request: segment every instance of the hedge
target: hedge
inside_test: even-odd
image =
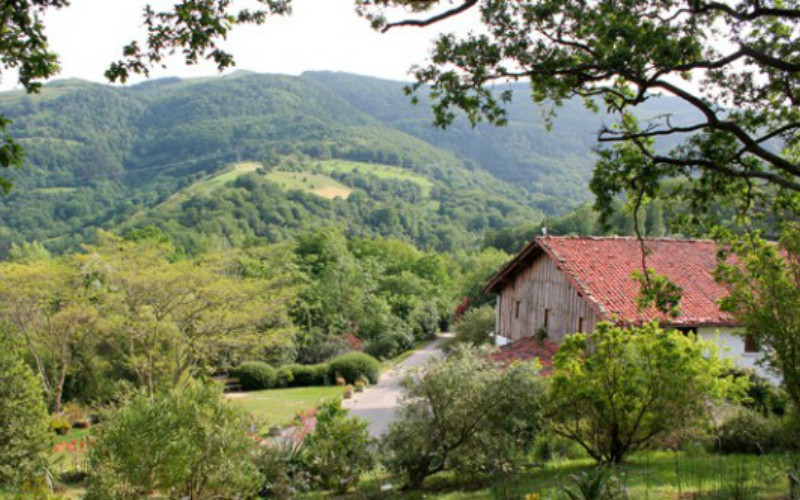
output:
[[[232,376],[238,378],[243,390],[247,391],[256,390],[269,389],[275,387],[277,383],[277,373],[275,369],[267,363],[255,361],[249,361],[241,364],[231,372]]]
[[[303,387],[327,385],[328,379],[328,374],[329,366],[325,363],[311,365],[303,365],[297,364],[289,365],[285,368],[291,372],[292,378],[288,385],[295,387]]]
[[[377,383],[380,369],[380,362],[376,359],[364,353],[358,352],[352,352],[334,358],[329,364],[328,373],[331,380],[335,380],[337,375],[345,379],[346,383],[353,384],[361,376],[365,377],[371,383]]]

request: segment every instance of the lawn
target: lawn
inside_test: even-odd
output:
[[[312,387],[277,389],[228,394],[229,399],[232,403],[250,412],[259,418],[264,424],[263,429],[264,433],[270,426],[289,424],[298,411],[308,410],[318,406],[324,399],[342,396],[342,388],[334,386],[325,386],[323,387]]]

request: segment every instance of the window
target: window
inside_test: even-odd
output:
[[[583,317],[579,317],[578,324],[578,333],[583,333],[584,323],[584,319]]]
[[[515,318],[517,319],[519,318],[520,310],[520,301],[516,301],[515,308]]]
[[[689,336],[687,335],[692,334],[696,335],[697,333],[697,328],[695,327],[678,327],[675,329],[684,335],[685,336]]]
[[[546,330],[549,326],[549,309],[545,309],[544,314],[544,322],[543,326]]]
[[[760,347],[756,338],[752,335],[746,335],[744,339],[744,349],[745,353],[756,353],[760,352]]]

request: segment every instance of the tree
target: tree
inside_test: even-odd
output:
[[[108,312],[114,324],[113,333],[106,340],[117,352],[125,366],[138,377],[140,383],[151,391],[178,386],[187,376],[197,375],[204,366],[226,352],[253,353],[268,348],[272,342],[282,342],[282,337],[293,335],[293,328],[287,317],[287,303],[291,298],[292,288],[284,288],[279,276],[271,280],[245,277],[230,255],[211,254],[195,259],[175,259],[173,246],[156,241],[124,242],[104,233],[105,243],[84,257],[85,265],[105,286],[106,293],[112,297]]]
[[[169,498],[187,498],[193,500],[221,498],[254,498],[263,480],[255,465],[260,446],[246,433],[251,423],[244,413],[227,402],[217,388],[193,384],[183,390],[150,395],[143,391],[135,395],[120,408],[109,415],[97,432],[97,441],[90,451],[91,471],[86,499],[138,499],[157,493]]]
[[[757,343],[765,355],[766,364],[781,375],[782,382],[796,409],[800,407],[800,311],[797,306],[800,300],[800,227],[786,227],[779,244],[769,243],[756,234],[744,240],[734,240],[729,249],[736,257],[735,261],[723,255],[723,263],[717,271],[718,279],[729,285],[730,295],[723,300],[722,307],[733,314],[745,328],[745,334]]]
[[[38,478],[38,482],[44,483],[47,454],[50,444],[48,436],[48,417],[43,395],[41,382],[19,356],[19,347],[14,340],[9,325],[0,324],[0,485],[11,484]]]
[[[313,433],[306,437],[304,450],[308,457],[308,465],[312,474],[319,479],[324,488],[335,490],[343,495],[348,489],[357,485],[362,475],[373,467],[374,457],[367,423],[358,417],[349,416],[349,412],[342,407],[339,398],[323,402],[316,416],[317,422]]]
[[[64,261],[36,260],[26,264],[0,263],[0,317],[14,326],[23,339],[41,377],[47,397],[53,411],[60,414],[65,382],[76,355],[89,344],[102,327],[97,305],[99,300],[94,290],[88,286],[80,270]]]
[[[419,488],[426,477],[445,470],[454,470],[472,475],[497,471],[515,462],[533,441],[541,427],[545,395],[544,384],[538,373],[538,366],[534,363],[517,363],[505,369],[495,366],[485,350],[481,351],[469,346],[458,346],[446,361],[433,361],[416,374],[405,379],[403,383],[404,392],[397,414],[382,442],[385,453],[385,464],[389,470],[402,475],[408,488]]]
[[[707,401],[735,395],[738,387],[724,376],[729,365],[717,358],[714,344],[674,331],[661,330],[655,323],[635,328],[621,328],[602,322],[593,334],[575,334],[567,337],[554,358],[549,400],[551,416],[550,426],[554,432],[578,443],[596,460],[616,464],[622,462],[628,453],[666,435],[677,434],[688,428],[707,411]]]

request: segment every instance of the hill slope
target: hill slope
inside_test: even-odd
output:
[[[569,101],[559,108],[551,130],[547,130],[542,109],[531,101],[529,88],[525,84],[499,85],[497,91],[513,89],[514,99],[508,110],[509,124],[503,128],[482,123],[473,128],[462,117],[445,130],[431,127],[433,116],[423,91],[420,105],[413,106],[403,92],[404,83],[335,72],[305,72],[302,77],[325,86],[363,112],[397,129],[456,154],[503,180],[522,186],[530,192],[536,205],[548,213],[565,212],[590,198],[587,186],[596,158],[593,151],[597,144],[597,133],[603,124],[610,124],[612,119],[608,115],[589,112],[579,100]],[[641,119],[668,113],[673,115],[673,123],[682,123],[696,114],[686,105],[673,97],[649,100],[638,112]],[[662,146],[670,147],[666,141]]]
[[[0,202],[0,240],[5,244],[36,238],[56,251],[71,248],[100,228],[124,230],[147,224],[157,224],[190,247],[229,242],[244,243],[253,238],[283,239],[300,230],[322,224],[337,224],[356,235],[380,234],[406,238],[433,249],[470,246],[486,230],[540,218],[523,190],[500,181],[480,169],[470,168],[454,154],[386,125],[359,110],[333,92],[309,80],[295,77],[241,73],[222,78],[190,80],[166,79],[122,89],[72,80],[47,85],[41,95],[0,94],[0,109],[14,120],[11,133],[27,147],[26,167],[14,175],[16,190]],[[330,178],[328,185],[350,196],[328,199],[303,189],[302,178],[314,175]],[[261,162],[265,167],[262,173],[228,173],[233,164],[245,161]],[[325,162],[330,158],[356,163],[339,165]],[[287,187],[290,178],[301,183]]]

